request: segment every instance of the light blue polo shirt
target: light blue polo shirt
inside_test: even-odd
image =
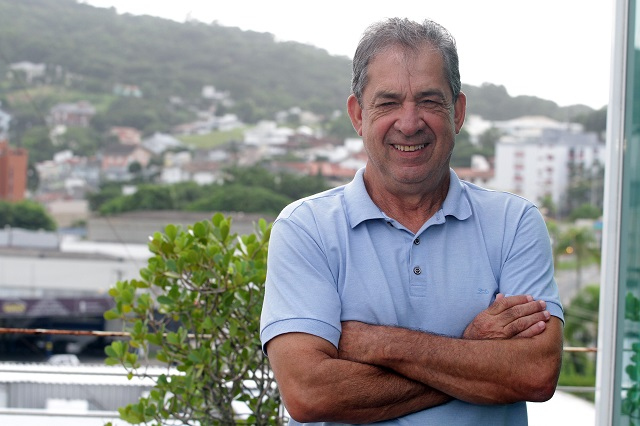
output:
[[[270,239],[265,298],[261,320],[261,338],[263,345],[277,335],[290,332],[302,332],[319,336],[338,346],[342,321],[355,320],[367,323],[397,326],[459,338],[477,314],[488,307],[499,292],[508,295],[530,294],[536,299],[546,300],[549,313],[563,320],[563,313],[554,276],[550,239],[541,214],[532,203],[516,195],[484,189],[460,180],[452,170],[449,192],[440,210],[415,234],[388,216],[373,203],[366,190],[361,169],[349,184],[298,201],[286,207],[275,221]],[[455,400],[443,405],[380,424],[407,425],[527,425],[525,402],[507,405],[475,405]]]

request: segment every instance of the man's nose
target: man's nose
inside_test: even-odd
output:
[[[415,104],[405,104],[398,111],[398,116],[395,122],[394,127],[406,136],[411,136],[421,130],[423,130],[426,125],[422,118],[419,110]]]

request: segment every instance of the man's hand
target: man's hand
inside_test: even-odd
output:
[[[523,295],[506,297],[502,294],[498,294],[495,301],[490,307],[479,313],[463,332],[463,339],[481,340],[486,339],[507,339],[517,337],[532,337],[540,334],[546,329],[546,323],[551,316],[546,309],[546,303],[541,300],[536,301],[531,296]]]

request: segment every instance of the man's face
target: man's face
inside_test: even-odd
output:
[[[433,189],[448,178],[449,160],[454,144],[454,138],[461,128],[464,118],[466,99],[462,92],[457,101],[453,103],[451,90],[444,74],[443,60],[439,52],[424,44],[419,50],[413,51],[392,46],[376,55],[369,65],[367,85],[363,91],[361,107],[352,95],[348,101],[349,114],[356,130],[363,139],[369,158],[365,179],[375,187],[381,183],[387,190],[413,191],[417,188]]]

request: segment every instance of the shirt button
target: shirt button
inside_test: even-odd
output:
[[[418,266],[417,266],[413,268],[413,271],[415,275],[420,275],[421,273],[422,272],[420,267]]]
[[[419,237],[415,239],[414,242],[415,245],[419,245],[420,243],[420,239]]]

